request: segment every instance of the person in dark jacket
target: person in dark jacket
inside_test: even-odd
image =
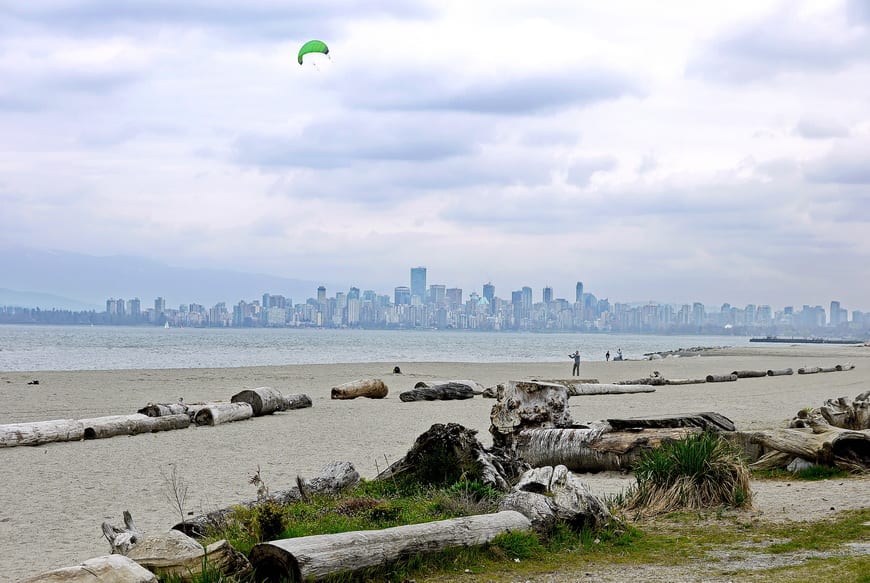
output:
[[[568,356],[573,359],[573,363],[572,376],[579,376],[580,355],[579,350],[574,353]]]

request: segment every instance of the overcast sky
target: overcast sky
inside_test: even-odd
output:
[[[525,284],[572,300],[576,281],[609,300],[791,305],[841,303],[848,309],[870,310],[870,1],[684,1],[435,0],[431,2],[280,0],[0,0],[0,246],[20,245],[101,255],[139,255],[178,265],[227,268],[352,285],[385,293],[408,283],[410,266],[428,266],[428,281],[475,291],[491,280],[501,298]],[[296,62],[298,47],[310,38],[326,41],[331,53]]]

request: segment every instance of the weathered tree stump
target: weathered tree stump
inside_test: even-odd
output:
[[[253,417],[253,409],[250,404],[242,402],[234,403],[225,403],[210,403],[197,411],[194,417],[194,421],[197,426],[207,425],[211,426],[248,419]]]
[[[54,442],[73,441],[81,441],[84,437],[84,427],[81,421],[72,419],[57,419],[47,421],[31,422],[0,425],[0,447],[27,446],[36,446]]]
[[[147,433],[189,428],[191,421],[186,413],[154,417],[137,413],[138,414],[107,416],[80,420],[84,427],[83,437],[88,440],[107,438],[122,435],[135,435]]]
[[[388,393],[388,389],[384,382],[380,379],[364,379],[341,384],[331,389],[331,398],[344,400],[349,399],[354,399],[360,397],[364,397],[378,399],[386,397]]]
[[[500,534],[513,531],[525,531],[531,528],[529,519],[516,511],[503,511],[497,513],[457,518],[433,522],[394,527],[381,530],[359,531],[284,539],[259,544],[253,547],[250,557],[257,579],[274,582],[288,580],[294,583],[321,579],[331,575],[390,564],[400,559],[421,554],[438,552],[448,548],[485,544]]]
[[[499,391],[497,401],[492,407],[490,416],[491,422],[490,431],[493,437],[494,446],[512,449],[515,437],[523,428],[540,428],[569,427],[573,424],[568,407],[568,391],[564,385],[537,381],[510,381],[504,389]]]
[[[417,386],[413,389],[405,391],[399,394],[400,400],[404,402],[421,401],[446,400],[462,400],[474,398],[474,390],[470,385],[450,382],[422,387]]]
[[[604,503],[592,494],[586,483],[571,473],[563,464],[554,467],[548,466],[532,469],[523,474],[514,488],[500,503],[499,510],[516,510],[528,518],[536,531],[549,534],[557,521],[562,520],[576,530],[584,528],[596,529],[609,521],[611,516]]]
[[[793,368],[787,368],[785,369],[771,369],[767,371],[767,376],[778,376],[793,375]]]
[[[269,387],[260,387],[252,389],[245,389],[238,393],[234,394],[231,398],[231,403],[248,403],[252,408],[254,417],[271,414],[277,411],[282,411],[284,407],[284,403],[282,395],[279,390]]]
[[[122,555],[115,554],[90,559],[77,566],[58,569],[46,572],[23,580],[18,583],[93,583],[97,582],[112,583],[159,583],[156,575],[152,573],[129,558]]]
[[[411,449],[403,458],[392,464],[377,476],[376,480],[394,479],[407,480],[417,484],[447,486],[460,480],[476,481],[503,491],[508,491],[513,468],[505,467],[495,453],[486,451],[476,436],[477,430],[468,429],[458,424],[450,424],[435,424],[417,438]]]
[[[716,375],[711,374],[706,376],[706,383],[723,382],[731,382],[739,380],[736,374]]]
[[[736,375],[738,379],[743,378],[753,378],[764,377],[768,375],[768,371],[754,370],[739,370],[731,372],[732,375]]]

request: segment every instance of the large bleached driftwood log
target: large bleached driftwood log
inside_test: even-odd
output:
[[[68,419],[57,419],[47,421],[31,422],[0,425],[0,447],[27,446],[36,446],[54,442],[73,441],[81,441],[84,437],[84,427],[80,420]]]
[[[678,385],[699,384],[706,383],[706,378],[687,378],[685,379],[666,379],[666,385]]]
[[[698,412],[700,413],[677,414],[669,414],[630,418],[611,418],[605,419],[612,431],[622,431],[643,428],[664,428],[693,427],[715,431],[735,431],[736,427],[732,420],[716,412]]]
[[[18,583],[95,583],[99,582],[110,583],[159,583],[155,575],[126,556],[114,554],[90,559],[77,566],[58,569],[46,572],[23,580]]]
[[[306,394],[286,394],[282,396],[282,410],[286,411],[312,407],[312,399]]]
[[[787,368],[785,369],[771,369],[767,371],[767,376],[778,376],[793,375],[793,368]]]
[[[330,575],[390,564],[398,560],[421,554],[438,552],[448,548],[485,544],[500,534],[512,531],[527,531],[532,527],[529,519],[516,511],[503,511],[497,513],[464,517],[426,523],[394,527],[381,530],[359,531],[276,540],[254,546],[250,554],[250,559],[259,580],[275,581],[288,580],[295,583],[311,580],[318,580]]]
[[[632,380],[616,381],[615,384],[622,385],[642,385],[661,386],[666,384],[666,380],[662,375],[654,374],[650,376]]]
[[[481,394],[484,390],[483,385],[476,381],[472,380],[466,380],[461,380],[431,381],[419,381],[415,383],[414,388],[429,388],[441,385],[448,384],[456,386],[461,385],[469,387],[474,394]]]
[[[812,367],[802,367],[798,368],[798,374],[806,375],[807,374],[815,374],[821,372],[821,368],[817,366]]]
[[[421,401],[446,400],[462,400],[474,398],[474,391],[470,385],[450,382],[449,382],[422,387],[418,387],[399,393],[400,400],[404,402]]]
[[[493,437],[494,447],[512,449],[515,437],[523,428],[538,428],[571,427],[573,422],[569,413],[567,388],[561,384],[536,381],[510,381],[506,387],[500,385],[496,403],[492,407],[490,416],[491,422],[490,431]]]
[[[600,383],[598,384],[574,384],[567,387],[569,396],[613,395],[620,394],[651,393],[656,391],[653,385],[647,384],[618,384]]]
[[[749,466],[754,469],[767,469],[782,468],[795,458],[800,458],[814,463],[838,467],[848,471],[866,471],[870,466],[870,430],[856,431],[843,429],[824,424],[819,424],[810,429],[784,429],[754,432],[751,439],[762,446],[766,452],[761,458]]]
[[[99,439],[112,437],[120,435],[135,435],[145,433],[183,429],[189,427],[191,420],[186,413],[156,417],[136,413],[138,414],[107,416],[80,420],[84,427],[84,439]]]
[[[136,412],[153,417],[158,417],[171,415],[184,414],[188,414],[188,407],[183,403],[149,403],[145,406]]]
[[[731,373],[733,374],[721,375],[717,375],[711,374],[706,376],[706,383],[723,382],[732,382],[738,380],[738,375]]]
[[[209,572],[217,572],[226,577],[246,577],[251,571],[251,565],[247,558],[233,547],[227,540],[219,540],[205,547],[190,537],[177,530],[171,530],[161,534],[144,536],[125,555],[164,580],[171,578],[176,581],[189,582],[198,578],[203,573],[203,567],[207,565]]]
[[[362,397],[373,398],[378,399],[386,397],[388,393],[388,389],[385,383],[380,379],[363,379],[341,384],[331,389],[331,398],[344,400]]]
[[[231,398],[231,402],[236,403],[242,402],[251,405],[253,412],[253,416],[260,416],[274,413],[274,412],[283,410],[284,404],[282,394],[276,389],[269,387],[260,387],[252,389],[246,389],[234,394]]]
[[[789,428],[800,428],[811,427],[814,423],[819,424],[819,415],[829,425],[845,429],[858,430],[870,429],[870,391],[864,391],[853,400],[847,397],[826,400],[822,406],[814,409],[799,411],[789,424]]]
[[[211,426],[248,419],[253,417],[253,409],[250,404],[246,403],[210,403],[197,411],[194,417],[194,421],[197,426],[209,425]]]
[[[516,455],[534,467],[563,465],[573,472],[592,472],[630,469],[637,461],[642,452],[659,447],[663,441],[682,439],[689,435],[700,433],[702,429],[695,427],[657,428],[615,432],[606,424],[590,428],[544,429],[527,429],[520,432],[516,441]]]

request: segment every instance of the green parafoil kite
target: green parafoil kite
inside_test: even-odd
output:
[[[298,53],[298,63],[302,66],[304,55],[311,53],[317,53],[328,54],[329,50],[327,46],[323,41],[317,40],[311,40],[303,44]]]

